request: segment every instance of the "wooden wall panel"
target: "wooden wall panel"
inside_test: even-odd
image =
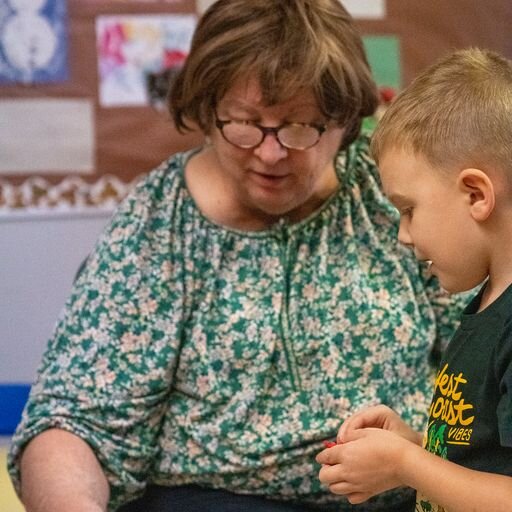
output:
[[[396,35],[400,38],[403,84],[408,84],[414,76],[435,60],[451,50],[469,46],[482,46],[499,52],[512,59],[512,38],[509,33],[512,22],[512,0],[386,0],[387,17],[382,20],[357,20],[363,34],[375,34]]]

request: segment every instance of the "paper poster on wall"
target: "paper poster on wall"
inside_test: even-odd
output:
[[[96,19],[96,29],[99,75],[100,79],[99,88],[100,104],[104,107],[127,106],[144,106],[150,104],[148,80],[156,75],[179,67],[184,61],[188,53],[196,21],[196,15],[171,15],[137,15],[101,16]]]
[[[0,83],[42,83],[62,81],[68,79],[67,46],[67,12],[65,0],[0,0]]]
[[[399,38],[395,36],[380,36],[364,35],[363,41],[373,76],[377,84],[382,87],[390,87],[397,90],[401,87],[402,76],[401,69],[400,44]]]
[[[342,3],[354,18],[369,19],[383,19],[386,15],[386,0],[342,0]]]
[[[394,36],[382,36],[364,35],[363,41],[366,52],[373,77],[379,89],[380,103],[374,116],[364,119],[363,127],[371,133],[374,129],[376,124],[396,94],[400,90],[402,81],[402,73],[400,49],[400,41],[398,37]]]
[[[81,99],[38,99],[5,99],[0,102],[0,174],[65,173],[85,173],[92,172],[94,168],[94,108],[91,100]]]

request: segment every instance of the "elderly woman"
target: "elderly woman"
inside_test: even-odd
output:
[[[170,94],[169,106],[178,129],[201,128],[209,141],[203,147],[175,155],[143,179],[120,207],[88,260],[50,342],[10,453],[10,473],[28,511],[122,511],[289,511],[330,510],[407,511],[414,505],[412,490],[394,490],[354,509],[343,497],[333,496],[318,480],[315,459],[324,439],[334,436],[341,420],[362,406],[381,403],[396,408],[413,427],[421,428],[430,391],[432,349],[450,336],[459,307],[438,308],[443,298],[436,283],[425,275],[410,253],[395,244],[398,214],[382,195],[366,137],[357,139],[363,117],[373,114],[378,98],[356,28],[338,0],[218,0],[200,20],[187,61]]]

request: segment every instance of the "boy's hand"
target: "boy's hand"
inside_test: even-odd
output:
[[[410,442],[399,435],[387,430],[371,428],[350,430],[344,435],[344,443],[324,450],[317,455],[316,460],[323,465],[319,473],[319,480],[328,485],[331,493],[345,495],[352,504],[362,503],[372,496],[393,488],[403,485],[400,475],[403,455],[405,451],[412,446]]]
[[[359,429],[370,428],[378,428],[392,432],[408,440],[417,444],[421,444],[421,436],[407,425],[398,414],[388,407],[383,405],[378,405],[359,411],[346,420],[339,429],[337,437],[337,442],[342,443],[346,442],[353,432]]]

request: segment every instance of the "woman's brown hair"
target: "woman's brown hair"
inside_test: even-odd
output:
[[[344,145],[348,144],[359,134],[362,118],[373,113],[378,103],[377,91],[367,62],[360,35],[351,17],[338,0],[218,0],[205,13],[199,21],[185,65],[172,84],[168,100],[170,112],[179,131],[191,129],[190,123],[197,125],[207,134],[213,126],[215,106],[237,79],[251,76],[258,78],[265,103],[272,105],[291,98],[300,91],[308,89],[314,92],[320,109],[325,116],[346,127]]]

